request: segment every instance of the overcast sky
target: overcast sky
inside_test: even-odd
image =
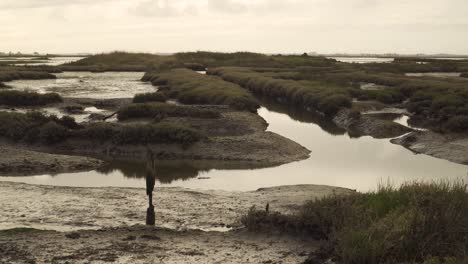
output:
[[[222,51],[252,51],[270,53],[311,52],[330,53],[339,52],[358,53],[362,52],[375,53],[395,52],[402,53],[449,53],[468,54],[468,0],[462,0],[0,0],[0,51],[67,53],[78,52],[103,52],[117,50],[153,52],[168,52],[201,50]]]

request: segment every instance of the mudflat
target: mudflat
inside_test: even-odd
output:
[[[316,247],[317,242],[303,238],[276,234],[252,234],[243,229],[239,221],[241,216],[247,212],[250,207],[264,208],[268,202],[270,211],[285,213],[293,213],[303,202],[334,194],[353,194],[353,190],[329,186],[309,185],[285,186],[264,188],[249,192],[201,191],[178,188],[157,188],[154,193],[154,201],[156,213],[156,228],[144,226],[147,203],[145,189],[131,188],[79,188],[32,185],[18,183],[0,182],[0,191],[4,200],[0,221],[0,229],[16,228],[8,230],[0,231],[0,261],[12,263],[22,263],[26,261],[64,263],[68,262],[79,263],[97,262],[142,263],[162,262],[167,263],[195,262],[200,263],[297,263],[305,260],[308,253]],[[19,226],[34,229],[18,229]]]

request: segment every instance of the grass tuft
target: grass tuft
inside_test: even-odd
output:
[[[145,103],[141,104],[139,103],[137,104],[130,104],[124,107],[118,111],[118,116],[117,116],[120,121],[126,120],[134,118],[150,118],[159,120],[165,117],[184,117],[207,118],[220,118],[220,113],[216,111],[205,109],[200,109],[195,107],[182,105],[177,105],[162,103]]]
[[[133,99],[133,103],[137,103],[156,102],[164,102],[168,99],[167,98],[163,93],[155,92],[154,93],[150,93],[136,94]]]
[[[23,91],[9,90],[0,91],[0,105],[15,106],[40,106],[49,104],[58,103],[62,102],[62,99],[60,95],[56,93],[51,93],[41,94],[34,92]]]

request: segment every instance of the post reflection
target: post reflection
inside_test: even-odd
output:
[[[154,154],[149,148],[147,152],[146,171],[146,177],[145,175],[146,183],[146,191],[148,198],[149,206],[148,204],[146,219],[146,225],[155,225],[155,212],[153,204],[153,193],[155,185],[156,179],[156,164],[154,156]]]

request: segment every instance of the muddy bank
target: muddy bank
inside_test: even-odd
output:
[[[369,115],[363,115],[355,113],[348,109],[343,109],[333,118],[333,122],[337,125],[347,130],[351,135],[362,136],[371,136],[375,138],[392,138],[400,136],[412,131],[412,129],[399,124],[392,121],[376,118]]]
[[[0,182],[0,190],[2,202],[2,210],[0,214],[0,229],[20,227],[27,227],[63,231],[71,231],[83,229],[95,229],[144,224],[148,203],[145,189],[133,188],[83,188],[31,185],[19,183]],[[328,195],[353,193],[354,191],[347,189],[335,187],[314,185],[301,185],[267,188],[250,192],[200,191],[181,188],[156,188],[154,192],[154,200],[157,226],[179,230],[193,229],[212,230],[222,230],[229,226],[234,227],[240,227],[239,218],[251,207],[264,208],[266,204],[270,202],[270,210],[285,213],[291,213],[303,202]]]
[[[0,145],[0,174],[4,176],[13,175],[17,176],[21,175],[54,174],[64,172],[70,172],[85,171],[95,169],[103,165],[102,161],[96,159],[76,156],[50,154],[22,149],[17,146]]]
[[[416,131],[395,139],[391,140],[392,143],[401,145],[415,152],[424,154],[462,164],[468,164],[468,138],[466,135],[458,134],[441,134],[429,131]]]
[[[265,120],[256,114],[230,110],[213,106],[209,109],[218,109],[221,113],[221,117],[212,119],[187,117],[169,117],[164,119],[159,123],[171,125],[182,125],[201,132],[206,138],[188,146],[177,144],[122,145],[114,144],[110,142],[96,142],[88,140],[70,139],[52,146],[38,148],[47,152],[91,156],[101,156],[112,158],[135,160],[141,160],[146,158],[148,148],[152,150],[156,157],[163,160],[208,160],[242,162],[250,163],[261,166],[270,166],[283,164],[308,158],[310,151],[302,146],[289,139],[274,133],[266,131],[268,125]],[[153,122],[150,120],[129,120],[118,124],[130,126],[137,124],[143,124]]]
[[[302,263],[306,259],[309,252],[317,247],[317,242],[295,237],[287,236],[253,234],[242,231],[238,231],[226,233],[197,231],[192,230],[184,232],[140,226],[133,227],[109,228],[97,231],[80,231],[67,234],[49,231],[43,232],[36,232],[28,230],[24,232],[11,232],[4,236],[0,230],[0,263],[6,263],[143,263],[268,263]]]
[[[317,241],[311,241],[301,237],[284,236],[269,234],[251,234],[240,228],[239,218],[253,205],[263,209],[268,202],[271,210],[286,213],[294,212],[300,204],[306,201],[334,194],[351,194],[355,191],[335,187],[311,185],[287,186],[265,188],[250,192],[198,191],[180,188],[157,188],[154,193],[154,202],[156,213],[156,228],[143,226],[145,220],[147,203],[146,190],[133,188],[77,188],[30,185],[18,183],[0,182],[0,191],[2,199],[2,210],[0,214],[0,262],[15,263],[33,262],[38,263],[78,263],[101,262],[136,263],[281,263],[301,263],[307,258],[307,254],[317,246]],[[17,228],[19,227],[35,228],[35,230]],[[40,231],[36,229],[54,231]]]

